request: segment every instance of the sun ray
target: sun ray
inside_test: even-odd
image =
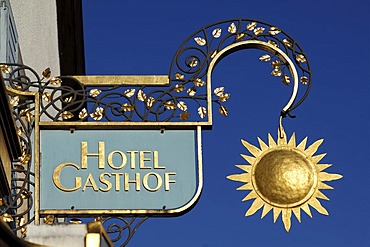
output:
[[[278,135],[277,142],[278,146],[282,145],[286,145],[287,143],[287,137],[285,133],[280,133],[279,129],[278,131]]]
[[[297,147],[298,149],[304,151],[305,149],[308,137],[305,137],[302,141]]]
[[[301,208],[311,219],[312,217],[312,215],[309,207],[307,203],[306,203],[302,205]]]
[[[320,170],[320,172],[332,166],[332,164],[319,164],[317,166],[319,172]]]
[[[255,157],[249,156],[244,154],[240,154],[249,164],[253,164],[256,159]]]
[[[291,216],[292,212],[291,209],[283,209],[282,212],[282,220],[284,224],[285,229],[288,233],[289,232],[291,225]]]
[[[320,199],[329,200],[330,200],[328,197],[319,190],[316,190],[314,194],[315,197]]]
[[[261,219],[265,217],[265,215],[267,215],[273,208],[272,206],[266,203],[265,204],[263,208],[262,214],[261,215]]]
[[[322,182],[319,183],[317,188],[321,190],[322,189],[330,190],[334,189],[334,188]]]
[[[277,145],[270,133],[268,133],[268,141],[270,149],[272,147],[278,146]]]
[[[289,147],[290,146],[296,147],[296,143],[295,132],[294,132],[291,137],[288,143]]]
[[[326,153],[322,153],[324,154],[321,154],[314,156],[311,158],[312,162],[316,163],[316,164],[322,160],[326,155]]]
[[[258,196],[256,192],[255,191],[251,191],[247,196],[242,199],[242,201],[245,201],[257,198]]]
[[[262,207],[265,203],[262,199],[258,198],[254,200],[254,201],[246,213],[245,216],[249,216],[252,215]]]
[[[318,149],[323,142],[325,140],[321,139],[316,141],[308,147],[305,151],[305,153],[309,155],[310,156],[312,156]]]
[[[301,213],[300,207],[295,207],[297,208],[292,208],[292,210],[294,214],[298,221],[299,222],[301,222],[300,211]]]
[[[250,174],[246,173],[241,173],[243,174],[237,174],[229,175],[227,178],[234,181],[243,182],[249,183],[251,181],[251,177]]]
[[[259,137],[257,137],[261,150],[264,151],[268,149],[268,148],[267,144],[262,141]]]
[[[241,186],[236,189],[237,190],[253,190],[253,187],[251,183],[247,183],[247,184]]]
[[[331,174],[324,172],[320,172],[318,176],[320,181],[330,181],[337,180],[343,177],[342,175],[338,174]]]
[[[273,209],[273,220],[275,224],[282,210],[281,208],[275,207]]]
[[[250,165],[237,165],[235,166],[242,170],[248,173],[251,173],[252,166]]]
[[[243,145],[245,146],[243,147],[246,147],[249,152],[255,157],[258,157],[260,155],[261,151],[260,149],[259,149],[255,146],[251,144],[244,140],[241,140]]]
[[[328,212],[327,211],[315,197],[312,197],[308,202],[308,204],[314,208],[320,213],[324,215],[328,215]]]

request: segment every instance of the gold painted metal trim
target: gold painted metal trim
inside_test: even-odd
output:
[[[226,47],[217,53],[217,54],[213,59],[208,67],[207,76],[207,97],[209,113],[208,114],[209,119],[212,120],[212,110],[211,87],[211,76],[213,69],[219,60],[233,52],[233,50],[246,49],[257,49],[264,50],[278,56],[284,63],[286,63],[292,75],[294,83],[292,92],[291,97],[286,105],[283,109],[285,113],[292,105],[297,96],[299,82],[298,84],[298,74],[296,68],[291,60],[286,53],[285,53],[280,49],[266,42],[254,40],[249,40],[236,43],[235,43]]]
[[[38,206],[38,215],[41,216],[51,215],[66,216],[84,216],[91,217],[89,216],[112,215],[123,215],[128,216],[132,215],[141,216],[139,215],[145,216],[149,215],[162,216],[174,216],[181,215],[185,213],[193,207],[194,207],[198,200],[201,194],[203,187],[203,174],[202,151],[202,138],[201,133],[202,127],[197,125],[196,130],[197,159],[198,161],[198,186],[196,191],[191,200],[187,203],[179,208],[166,210],[167,209],[152,209],[148,210],[126,209],[122,209],[118,210],[114,209],[108,210],[65,210],[40,210]],[[38,182],[39,184],[39,176],[37,176]]]
[[[126,75],[122,76],[61,76],[61,78],[66,77],[72,78],[77,80],[81,83],[86,86],[101,86],[108,85],[112,86],[117,85],[130,85],[139,86],[144,85],[161,86],[165,86],[170,84],[169,80],[168,75]]]
[[[100,243],[100,237],[102,236],[106,241],[109,247],[114,247],[114,245],[112,241],[105,230],[101,222],[97,221],[95,222],[91,222],[87,224],[87,231],[85,245],[87,247],[91,247],[88,244],[88,240],[95,244],[97,243],[94,241],[95,237],[94,233],[95,235],[96,233],[99,237],[98,240],[97,245],[90,245],[92,246],[101,246]]]

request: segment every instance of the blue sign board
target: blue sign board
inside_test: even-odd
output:
[[[199,196],[201,185],[201,170],[198,166],[198,157],[196,143],[196,131],[192,130],[79,130],[72,132],[68,130],[40,130],[40,137],[41,163],[40,168],[40,212],[71,213],[93,210],[116,213],[123,211],[133,213],[161,213],[172,212],[177,213],[194,203],[194,198]]]

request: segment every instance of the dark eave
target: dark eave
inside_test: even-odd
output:
[[[56,0],[57,8],[57,16],[58,36],[59,48],[60,70],[60,75],[85,75],[85,68],[84,45],[83,27],[82,8],[82,0]]]

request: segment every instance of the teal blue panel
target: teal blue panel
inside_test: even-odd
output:
[[[198,183],[197,157],[195,137],[196,133],[192,130],[168,130],[164,132],[149,130],[78,130],[73,133],[63,130],[42,130],[40,136],[41,144],[40,191],[40,210],[67,210],[73,208],[79,210],[95,209],[100,210],[110,209],[114,210],[131,209],[136,210],[141,209],[145,210],[175,209],[187,204],[193,197],[196,192]],[[104,158],[104,169],[98,169],[98,156],[88,156],[87,161],[87,169],[81,169],[81,142],[87,142],[87,153],[98,153],[98,142],[104,142],[105,153]],[[64,163],[75,164],[76,168],[70,165],[61,169],[60,178],[62,186],[69,189],[76,187],[76,177],[81,179],[81,188],[71,192],[66,192],[57,188],[53,181],[53,175],[55,168]],[[108,163],[108,157],[113,151],[121,151],[128,160],[121,169],[113,169]],[[136,191],[136,183],[128,183],[128,192],[124,189],[126,175],[130,181],[134,180],[137,173],[140,177],[140,191]],[[122,155],[116,152],[112,156],[111,164],[116,167],[122,166]],[[102,183],[98,178],[103,173],[109,173],[103,177],[112,184],[112,188],[107,192],[101,191],[107,189],[106,183]],[[139,153],[127,151],[149,151],[142,154],[145,159],[143,165],[149,169],[139,169],[140,157]],[[166,167],[163,169],[154,168],[154,151],[158,152],[158,167]],[[166,173],[171,174],[166,177],[176,182],[169,183],[169,190],[165,191]],[[135,156],[135,162],[131,162],[131,156]],[[157,191],[148,191],[157,187]],[[147,175],[147,183],[143,180]],[[160,187],[159,180],[163,180]],[[95,181],[96,187],[92,186]]]

